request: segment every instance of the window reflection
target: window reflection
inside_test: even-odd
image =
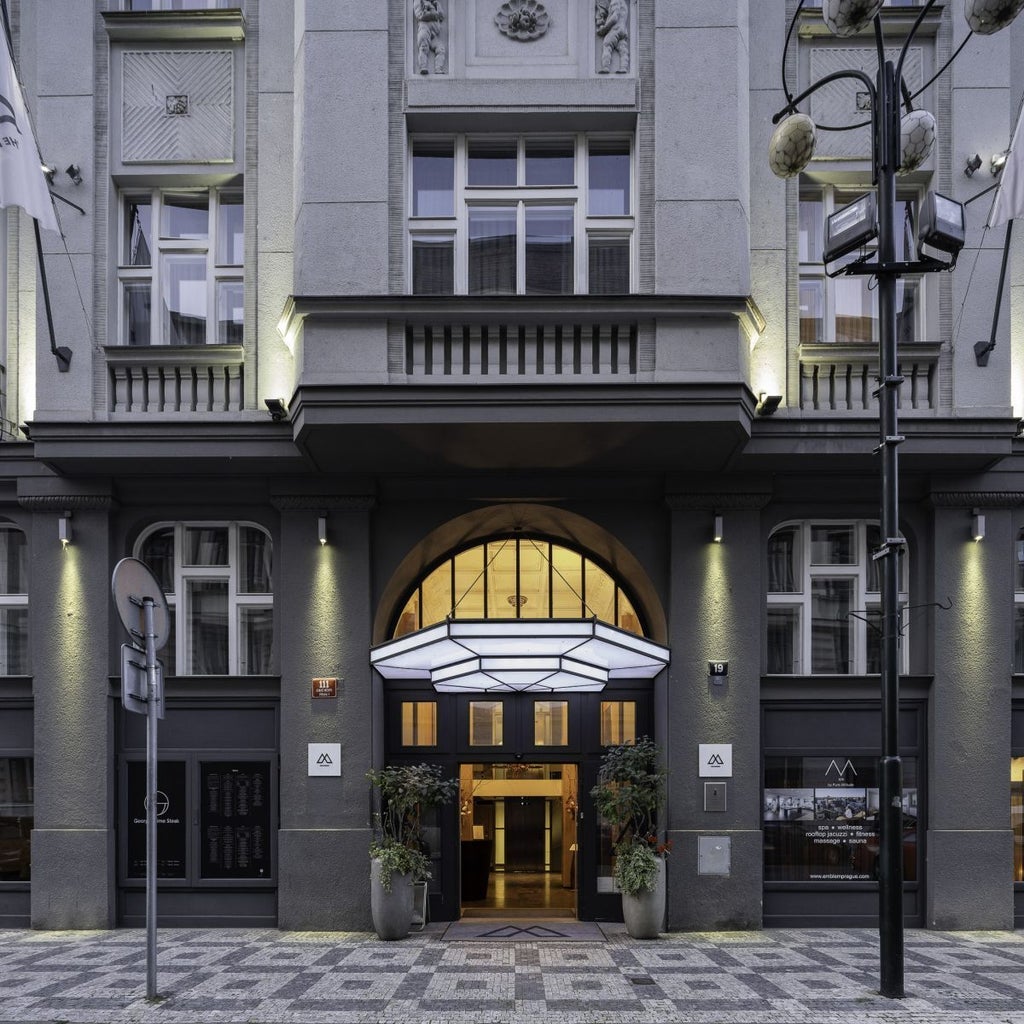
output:
[[[564,746],[568,744],[568,701],[534,701],[534,742],[536,746]]]
[[[600,742],[602,746],[629,744],[636,743],[636,701],[602,701],[600,707]]]
[[[33,759],[29,757],[0,757],[0,881],[28,881],[31,874],[31,833],[34,826],[34,782]]]
[[[500,746],[503,742],[503,705],[501,701],[471,701],[469,707],[469,746]]]
[[[403,701],[401,705],[401,743],[403,747],[426,746],[437,746],[437,703],[433,701]]]

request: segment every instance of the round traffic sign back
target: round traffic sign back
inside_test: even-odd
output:
[[[113,571],[112,580],[112,592],[121,622],[129,633],[140,639],[145,637],[144,601],[147,597],[153,601],[153,626],[155,649],[160,650],[165,646],[170,634],[170,616],[166,598],[155,576],[145,563],[135,558],[127,557],[118,562]]]

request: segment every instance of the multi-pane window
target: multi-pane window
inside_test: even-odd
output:
[[[244,256],[244,207],[240,189],[156,189],[139,192],[125,192],[121,198],[119,256],[120,338],[123,345],[165,345],[242,344],[244,314],[243,260]]]
[[[1024,529],[1018,533],[1015,545],[1014,572],[1015,585],[1014,634],[1014,673],[1024,673]]]
[[[802,181],[800,191],[799,214],[799,335],[801,344],[834,343],[878,343],[878,300],[873,278],[865,275],[826,277],[823,259],[824,229],[828,216],[850,204],[865,192],[867,188],[845,188]],[[896,281],[897,342],[903,344],[919,340],[924,336],[922,276],[906,275]],[[917,192],[898,190],[897,195],[896,226],[896,260],[915,260]],[[876,246],[872,241],[865,251]]]
[[[264,528],[244,523],[180,523],[159,525],[146,534],[138,546],[138,557],[150,567],[166,595],[171,615],[171,637],[160,655],[166,675],[263,675],[272,673],[273,607],[272,582],[272,542]]]
[[[418,137],[411,140],[409,244],[410,286],[413,294],[626,294],[632,290],[633,187],[631,138],[580,135],[500,137],[489,136]]]
[[[0,526],[0,675],[25,675],[28,671],[28,554],[25,534],[18,529]]]
[[[878,527],[873,522],[818,522],[787,524],[775,530],[769,539],[767,554],[767,672],[775,674],[863,674],[880,672],[881,657],[880,600],[881,563],[871,557],[881,542]],[[907,605],[907,558],[900,556],[900,609]],[[905,610],[902,614],[901,661],[906,669]]]

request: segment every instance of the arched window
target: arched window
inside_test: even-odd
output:
[[[578,551],[544,539],[525,536],[501,537],[463,550],[439,564],[417,584],[397,618],[392,636],[396,638],[450,618],[459,619],[571,619],[594,618],[640,636],[645,635],[633,602],[609,572]]]
[[[171,637],[160,655],[167,675],[264,675],[273,672],[272,643],[273,634],[272,541],[264,528],[248,523],[162,523],[148,530],[137,544],[137,556],[152,569],[166,596],[171,614]]]
[[[0,675],[23,675],[28,673],[28,552],[25,534],[17,528],[0,525]]]
[[[767,646],[766,669],[769,674],[867,674],[880,672],[880,565],[871,555],[881,544],[878,524],[859,520],[788,523],[779,527],[769,537],[767,552]],[[900,556],[902,640],[906,640],[907,558]],[[906,670],[906,642],[901,644],[902,671]]]

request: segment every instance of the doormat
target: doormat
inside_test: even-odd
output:
[[[564,919],[532,919],[470,918],[450,923],[442,937],[446,941],[568,941],[601,942],[607,941],[605,935],[596,923]]]

